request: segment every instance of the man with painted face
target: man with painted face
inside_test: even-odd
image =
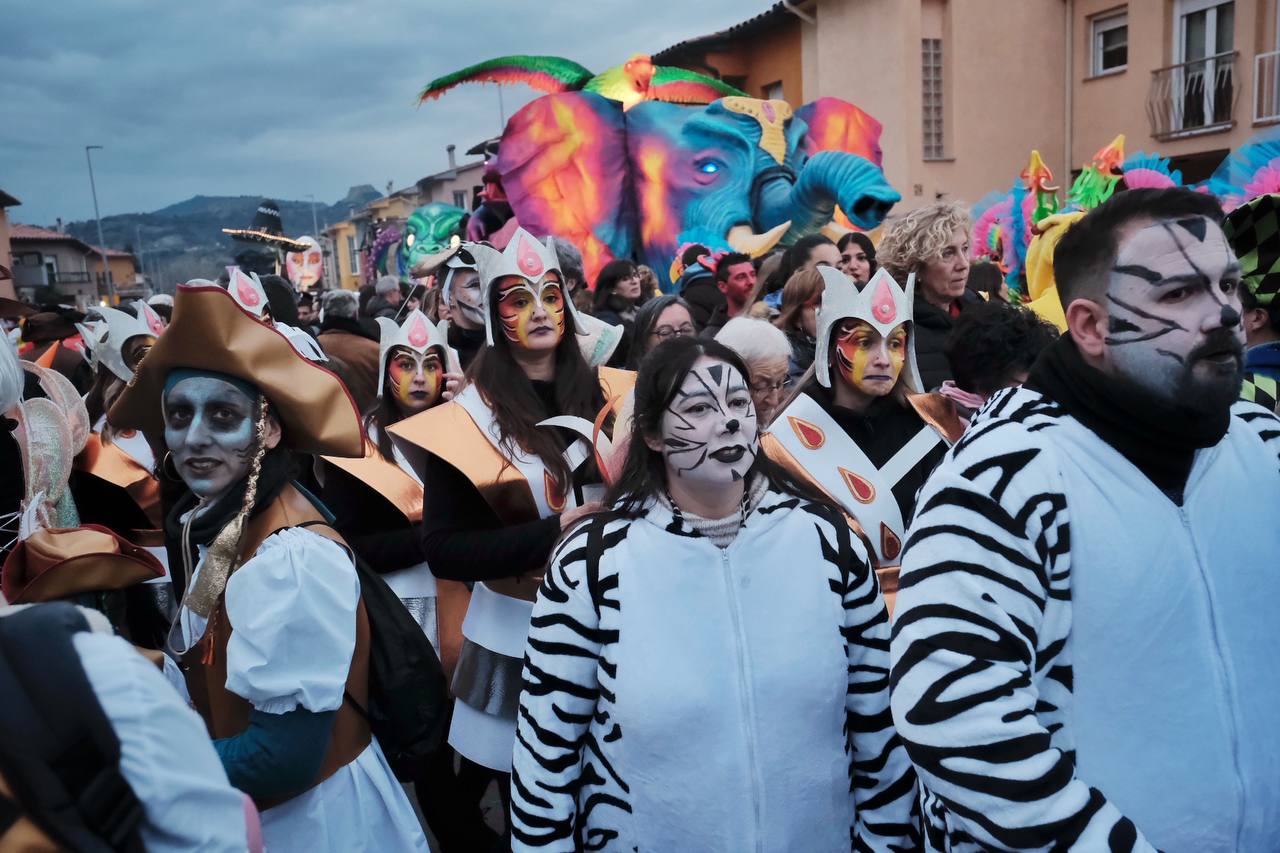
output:
[[[1280,292],[1280,195],[1270,194],[1256,198],[1232,211],[1224,222],[1224,231],[1242,265],[1242,288],[1240,293],[1243,311],[1246,349],[1241,397],[1280,412],[1280,299],[1276,299]]]
[[[565,299],[554,247],[518,228],[503,252],[483,244],[470,245],[482,287],[485,345],[468,372],[469,383],[450,401],[391,425],[389,432],[422,474],[425,495],[423,549],[435,577],[475,583],[463,630],[464,639],[452,683],[456,700],[449,741],[470,767],[481,766],[502,775],[501,790],[505,797],[514,735],[522,653],[538,579],[563,528],[590,509],[599,475],[577,434],[562,428],[568,422],[591,425],[606,404],[628,393],[632,373],[587,366],[578,343],[579,322],[571,302]]]
[[[334,526],[361,559],[380,573],[430,640],[448,676],[453,671],[462,641],[461,624],[471,594],[463,583],[435,578],[428,565],[422,542],[423,489],[420,474],[393,444],[386,428],[447,400],[460,377],[455,356],[445,342],[444,323],[434,326],[420,310],[414,310],[400,324],[378,317],[381,334],[377,401],[364,417],[366,438],[364,458],[324,457],[322,500],[335,517]],[[476,802],[467,802],[458,795],[458,781],[453,771],[453,753],[446,743],[412,772],[419,807],[444,851],[485,849],[492,840]]]
[[[473,253],[474,247],[478,244],[455,240],[446,250],[423,260],[413,270],[414,275],[420,277],[434,275],[441,290],[441,303],[448,315],[447,342],[457,355],[461,367],[465,370],[484,346],[486,338],[482,288]]]
[[[857,521],[870,545],[891,608],[901,554],[919,488],[964,428],[951,402],[937,394],[921,394],[913,347],[912,292],[915,278],[909,277],[904,291],[883,268],[860,290],[849,277],[830,266],[818,266],[824,285],[817,317],[817,343],[813,377],[778,414],[765,441],[766,452],[794,473],[821,487]]]
[[[302,357],[282,334],[241,308],[230,291],[210,285],[179,287],[173,321],[110,410],[109,421],[119,429],[141,429],[153,443],[169,448],[162,465],[187,487],[164,521],[172,574],[181,603],[169,633],[166,666],[185,687],[206,724],[230,781],[258,802],[268,849],[311,852],[362,849],[427,849],[421,830],[360,709],[368,707],[370,630],[355,569],[345,543],[310,496],[292,480],[291,452],[357,457],[363,451],[359,416],[337,377]]]
[[[888,720],[888,618],[865,549],[836,508],[760,453],[758,424],[744,362],[718,341],[682,337],[657,347],[643,360],[635,391],[634,434],[626,460],[601,512],[568,531],[553,555],[534,612],[525,654],[524,684],[513,765],[514,851],[589,850],[596,839],[609,839],[608,849],[728,851],[797,850],[824,853],[915,849],[913,773]]]
[[[1273,718],[1280,693],[1280,637],[1273,603],[1280,598],[1280,530],[1273,517],[1280,500],[1280,420],[1258,405],[1239,400],[1243,343],[1239,265],[1224,236],[1214,197],[1180,189],[1141,189],[1117,194],[1073,224],[1056,248],[1053,266],[1069,329],[1037,361],[1025,386],[995,395],[924,487],[904,555],[893,645],[893,715],[923,782],[927,835],[938,849],[1271,851],[1280,837],[1280,735]]]

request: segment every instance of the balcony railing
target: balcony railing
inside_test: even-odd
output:
[[[1234,123],[1234,112],[1238,95],[1236,68],[1238,53],[1233,51],[1187,62],[1154,71],[1146,107],[1153,137],[1165,139],[1182,135],[1230,128]]]
[[[90,277],[88,272],[84,271],[76,271],[72,272],[48,273],[49,285],[68,284],[86,284],[90,282]]]
[[[1259,54],[1255,58],[1254,91],[1254,123],[1264,123],[1280,121],[1280,50]]]

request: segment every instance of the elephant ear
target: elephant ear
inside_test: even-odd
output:
[[[588,92],[567,92],[540,97],[527,105],[510,118],[499,145],[498,168],[504,189],[522,228],[538,235],[552,235],[570,240],[582,251],[587,281],[593,281],[601,268],[615,257],[630,257],[633,249],[634,215],[627,194],[627,155],[622,105]]]
[[[880,141],[882,126],[880,122],[858,107],[844,100],[832,97],[823,97],[802,106],[795,113],[809,128],[802,146],[809,156],[824,151],[833,151],[851,153],[861,156],[881,168],[883,156]]]

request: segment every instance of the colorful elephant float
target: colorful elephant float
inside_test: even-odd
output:
[[[526,105],[510,119],[501,138],[496,166],[505,194],[521,226],[536,234],[552,234],[572,240],[582,251],[589,281],[610,259],[631,258],[652,267],[664,289],[671,286],[667,273],[681,245],[692,242],[757,255],[833,225],[870,229],[878,226],[901,196],[886,181],[881,170],[880,123],[851,103],[826,97],[795,109],[785,101],[726,95],[707,84],[684,80],[677,88],[651,87],[644,99],[623,100],[615,93],[582,83],[583,74],[563,74],[561,83],[544,73],[500,77],[467,71],[431,83],[423,93],[424,100],[459,82],[522,80],[550,92]],[[517,67],[533,58],[510,57],[500,63],[505,68]]]

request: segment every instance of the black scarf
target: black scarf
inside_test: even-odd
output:
[[[214,538],[234,517],[242,507],[248,480],[247,476],[234,486],[205,512],[193,520],[190,530],[190,563],[193,569],[197,561],[196,545],[209,545]],[[199,498],[187,490],[172,507],[165,520],[165,540],[176,594],[181,597],[190,578],[185,577],[185,566],[182,549],[183,516],[196,507]],[[283,447],[278,447],[264,454],[258,482],[255,505],[249,517],[256,516],[276,498],[291,479],[293,464],[291,452]]]
[[[1064,334],[1043,352],[1031,370],[1026,386],[1049,397],[1134,465],[1180,507],[1196,450],[1216,445],[1226,435],[1230,422],[1230,407],[1211,414],[1158,397],[1135,383],[1105,374],[1085,362],[1070,335]]]

